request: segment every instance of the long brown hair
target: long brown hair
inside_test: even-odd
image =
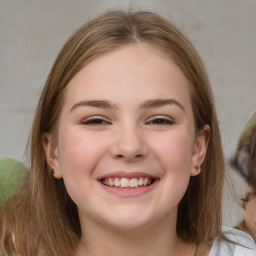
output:
[[[173,24],[155,14],[148,12],[135,12],[109,11],[89,21],[71,36],[60,52],[49,75],[39,101],[35,116],[31,134],[30,149],[30,172],[20,191],[16,197],[1,209],[0,236],[1,247],[4,252],[10,254],[16,252],[20,255],[40,255],[66,256],[74,255],[81,233],[76,206],[68,195],[62,180],[57,180],[53,178],[44,153],[42,142],[42,137],[45,131],[57,135],[58,119],[62,106],[63,94],[68,83],[84,65],[101,54],[112,50],[122,45],[140,43],[146,43],[161,50],[172,58],[183,72],[189,83],[189,90],[197,132],[206,124],[210,124],[211,132],[206,158],[201,168],[203,172],[199,175],[191,178],[187,191],[178,208],[177,234],[180,239],[195,243],[201,248],[213,239],[216,235],[221,234],[221,208],[222,190],[224,175],[224,163],[222,149],[212,93],[204,66],[198,54],[192,45],[179,31]]]

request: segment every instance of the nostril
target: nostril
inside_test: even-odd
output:
[[[134,160],[136,159],[138,160],[143,158],[145,156],[142,154],[138,154],[131,156],[133,155],[127,155],[123,154],[125,155],[121,154],[116,154],[114,157],[114,158],[119,159],[128,159],[126,160],[131,159],[129,160],[134,159]]]
[[[144,156],[141,154],[139,154],[134,157],[136,158],[142,158]]]

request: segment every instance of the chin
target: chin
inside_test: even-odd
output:
[[[150,216],[144,213],[148,212],[144,210],[144,211],[136,209],[131,209],[131,207],[127,208],[129,209],[124,209],[119,211],[115,211],[115,214],[104,220],[108,223],[108,225],[120,231],[131,231],[141,229],[143,229],[150,226],[150,225],[153,221],[153,216]]]
[[[132,233],[136,231],[136,232],[140,230],[140,231],[147,230],[145,229],[150,228],[150,222],[144,221],[135,221],[131,220],[128,222],[124,222],[124,220],[123,220],[119,222],[115,222],[109,223],[113,231],[114,230],[115,230],[119,232],[127,233],[131,232]]]

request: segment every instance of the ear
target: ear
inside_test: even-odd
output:
[[[192,156],[192,163],[191,172],[191,176],[195,176],[199,174],[200,172],[200,166],[202,165],[206,155],[208,144],[210,136],[211,129],[209,125],[207,123],[197,134],[195,140]]]
[[[43,145],[47,162],[49,166],[53,171],[53,176],[57,179],[58,179],[62,178],[62,174],[59,161],[58,147],[57,146],[52,135],[49,133],[44,133],[42,140]]]

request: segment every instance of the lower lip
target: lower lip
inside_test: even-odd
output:
[[[135,197],[143,195],[150,192],[156,187],[159,182],[158,178],[157,180],[154,181],[154,183],[148,186],[143,186],[135,188],[119,188],[107,186],[99,182],[101,186],[104,190],[108,192],[116,195],[122,197]]]

